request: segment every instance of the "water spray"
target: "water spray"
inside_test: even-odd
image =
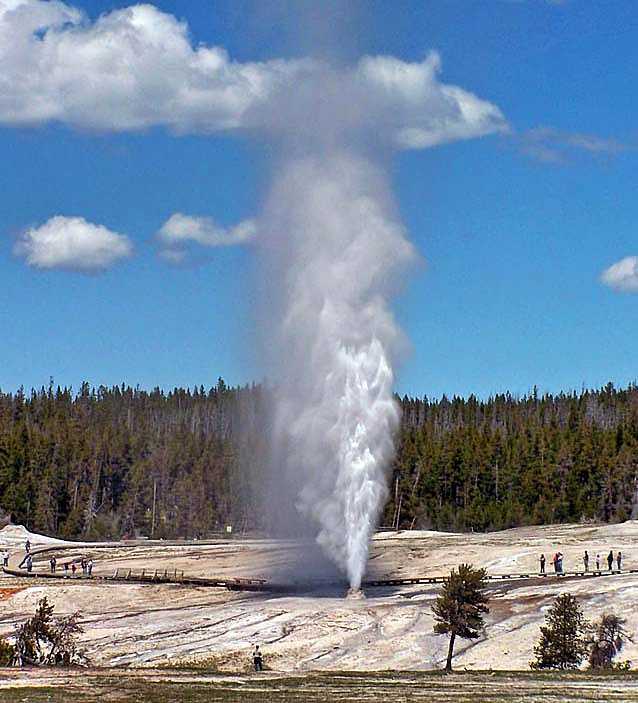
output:
[[[281,456],[284,476],[296,475],[301,487],[295,500],[297,509],[318,525],[317,542],[347,576],[353,593],[359,590],[367,561],[369,544],[387,495],[386,471],[394,451],[393,439],[399,423],[399,411],[393,398],[391,357],[402,337],[386,302],[394,278],[413,259],[413,250],[392,214],[392,200],[383,171],[370,161],[345,149],[334,153],[295,158],[285,163],[274,184],[261,223],[270,247],[272,279],[280,289],[280,324],[276,328],[275,349],[281,363],[275,401],[275,440],[288,448]]]

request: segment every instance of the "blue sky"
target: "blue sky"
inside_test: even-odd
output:
[[[425,264],[413,270],[393,308],[413,347],[397,371],[396,390],[413,395],[527,393],[534,386],[553,392],[636,380],[636,275],[632,258],[601,282],[603,270],[636,254],[637,76],[638,17],[631,1],[447,0],[388,2],[360,3],[347,15],[323,3],[277,3],[266,11],[262,2],[155,2],[156,9],[187,22],[192,47],[224,46],[233,61],[244,63],[322,54],[323,48],[344,65],[355,64],[362,55],[390,54],[405,62],[422,62],[431,49],[440,52],[440,82],[456,85],[501,109],[510,131],[396,153],[389,163],[399,213]],[[235,236],[232,227],[257,215],[268,185],[272,146],[255,136],[188,129],[185,135],[158,123],[108,129],[109,113],[81,105],[70,117],[36,117],[40,86],[23,90],[18,117],[0,79],[0,318],[3,337],[0,389],[47,385],[50,376],[61,385],[128,383],[148,388],[215,384],[218,375],[234,385],[263,377],[256,331],[253,241],[219,247]],[[87,268],[72,262],[32,263],[14,244],[55,217],[84,219],[77,225],[93,237],[99,225],[119,241],[118,255]],[[219,231],[208,228],[178,267],[160,256],[158,232],[175,212],[213,219]],[[67,4],[84,12],[83,27],[126,3],[79,1]],[[22,0],[34,14],[45,4]],[[28,81],[15,70],[9,79]],[[0,58],[0,73],[10,71]]]

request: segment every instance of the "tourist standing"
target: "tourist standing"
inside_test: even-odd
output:
[[[616,558],[618,571],[620,572],[621,570],[622,559],[622,555],[620,551],[619,551]]]
[[[599,571],[600,571],[600,555],[598,554],[596,554],[596,570]]]
[[[609,571],[613,571],[613,565],[614,557],[613,552],[611,549],[607,557],[607,559],[608,567]]]
[[[55,573],[56,569],[56,557],[54,556],[52,556],[50,560],[50,569],[51,573]]]
[[[30,542],[28,538],[25,542],[25,550],[27,554],[30,552],[31,543]]]
[[[586,572],[588,571],[589,561],[589,557],[588,552],[589,551],[585,550],[583,558],[584,568]]]
[[[541,574],[545,574],[545,566],[546,560],[544,554],[541,554],[539,559],[540,565],[540,572]]]
[[[8,549],[3,552],[3,565],[4,567],[8,567],[9,555]]]
[[[93,564],[93,560],[91,559],[89,559],[88,564],[88,576],[91,577],[92,575]]]
[[[29,554],[26,560],[26,569],[28,574],[30,574],[32,570],[32,556]]]
[[[253,651],[253,663],[255,671],[263,671],[263,658],[262,654],[258,645],[256,645]]]

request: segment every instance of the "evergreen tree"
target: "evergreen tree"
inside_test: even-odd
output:
[[[35,615],[16,629],[16,641],[12,651],[8,653],[9,664],[14,666],[35,665],[68,665],[80,663],[85,659],[77,650],[77,637],[83,631],[79,623],[79,612],[55,621],[53,617],[54,607],[45,596],[39,601]]]
[[[611,669],[614,665],[614,659],[623,648],[625,639],[633,642],[632,636],[624,628],[625,620],[612,613],[604,613],[599,622],[594,625],[595,634],[592,640],[589,658],[589,665],[591,669]]]
[[[13,659],[15,655],[15,647],[6,639],[0,636],[0,667],[4,667],[9,666]]]
[[[568,593],[564,593],[557,597],[545,618],[547,624],[541,627],[541,636],[538,644],[534,649],[536,660],[529,665],[534,669],[558,669],[562,670],[577,668],[587,655],[588,647],[586,636],[589,626],[575,597]]]
[[[489,599],[483,589],[487,573],[484,569],[475,569],[471,564],[459,564],[458,571],[452,570],[449,577],[445,580],[441,593],[438,597],[432,609],[436,620],[434,631],[439,634],[450,634],[448,652],[445,671],[452,672],[452,661],[455,639],[457,635],[462,638],[471,639],[477,639],[484,627],[483,614],[489,612],[487,605]]]

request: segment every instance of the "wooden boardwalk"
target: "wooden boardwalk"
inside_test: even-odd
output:
[[[292,593],[327,588],[344,587],[345,583],[326,582],[318,584],[290,583],[278,583],[270,582],[265,579],[202,577],[187,575],[182,570],[117,568],[112,573],[87,576],[61,571],[53,573],[46,571],[31,571],[10,565],[1,569],[4,573],[16,577],[81,582],[101,581],[139,583],[170,584],[223,588],[233,591],[249,591],[279,593]],[[551,583],[565,579],[583,579],[626,575],[638,573],[638,569],[621,570],[572,571],[559,573],[516,572],[503,574],[487,574],[487,582],[494,585],[505,580],[542,582]],[[442,584],[447,579],[445,575],[418,576],[387,579],[373,579],[362,582],[362,589],[402,587],[400,586]],[[32,555],[53,551],[59,552],[62,548],[58,546],[37,549],[32,551]],[[12,561],[18,561],[19,555],[14,555]]]

